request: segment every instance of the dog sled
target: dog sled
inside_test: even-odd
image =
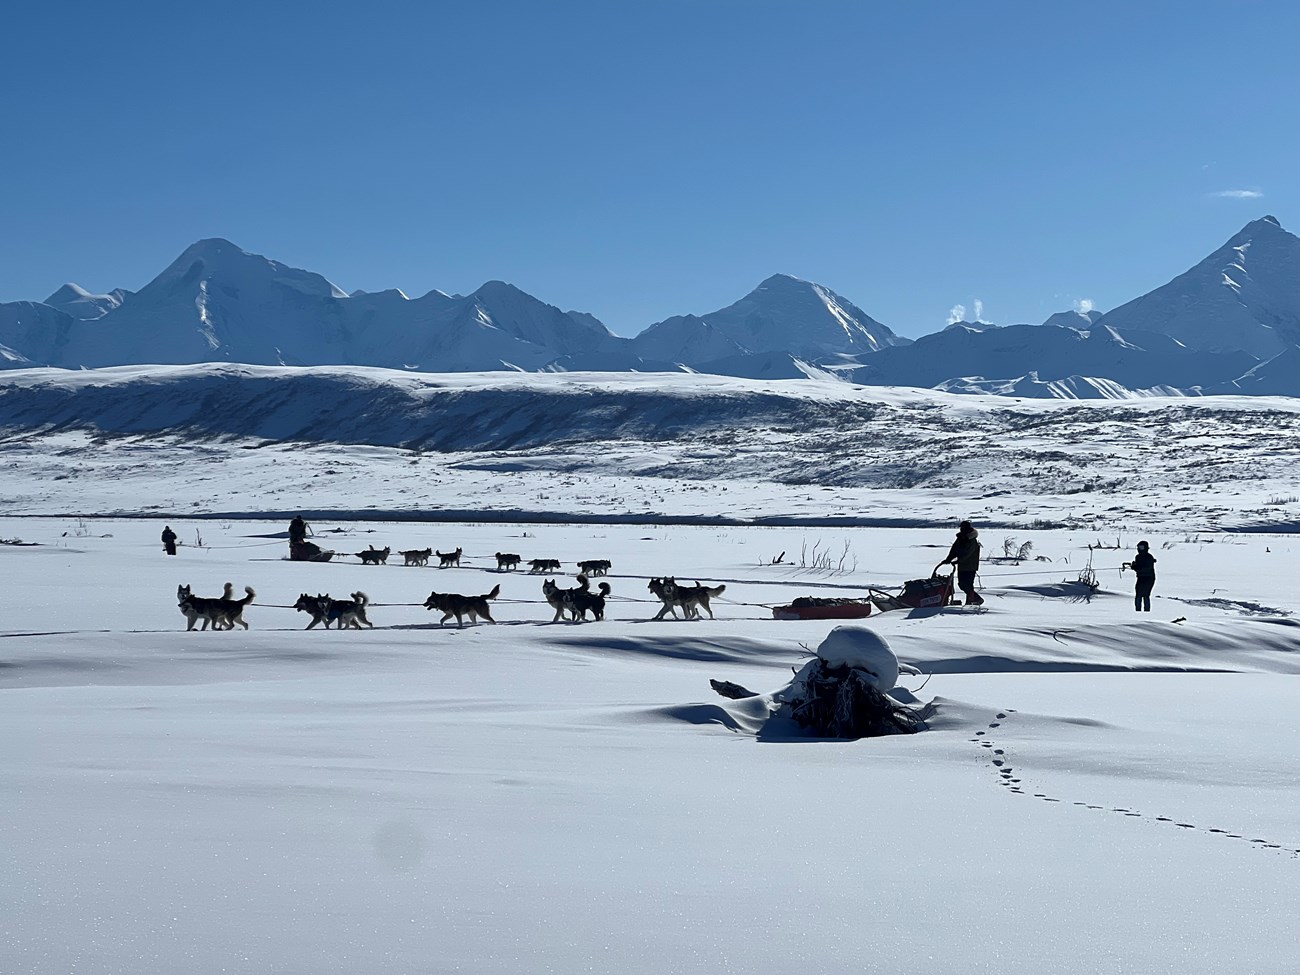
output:
[[[952,602],[954,587],[955,567],[950,565],[947,574],[940,571],[945,565],[941,562],[928,578],[909,580],[905,582],[900,593],[895,595],[872,589],[873,596],[881,602],[881,609],[906,608],[914,609],[927,608],[938,608],[948,605]]]
[[[897,594],[871,587],[867,598],[799,597],[788,605],[772,608],[773,618],[780,620],[841,620],[866,618],[874,613],[903,608],[911,609],[938,608],[951,604],[954,591],[955,566],[946,573],[941,572],[943,564],[936,566],[930,578],[907,580]]]
[[[314,543],[306,541],[290,542],[290,560],[295,561],[328,562],[334,557],[335,552],[330,550],[324,550]]]

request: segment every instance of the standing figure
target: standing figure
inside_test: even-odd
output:
[[[170,556],[176,555],[177,536],[169,526],[165,526],[161,534],[161,538],[164,548],[166,554]]]
[[[975,592],[975,581],[979,570],[980,552],[978,533],[970,521],[962,521],[954,541],[947,556],[941,564],[956,564],[958,586],[965,596],[966,605],[982,605],[984,601],[980,595]]]
[[[1149,543],[1145,540],[1137,542],[1137,552],[1132,561],[1123,563],[1124,567],[1132,568],[1136,575],[1135,598],[1135,611],[1151,611],[1150,596],[1156,580],[1155,567],[1157,559],[1149,553]]]

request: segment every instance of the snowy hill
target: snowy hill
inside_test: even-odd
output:
[[[1198,264],[1166,284],[1103,315],[1097,323],[1120,330],[1141,329],[1165,333],[1193,349],[1216,350],[1244,350],[1264,360],[1292,345],[1300,344],[1300,239],[1283,229],[1275,217],[1265,216],[1246,225],[1240,232]]]
[[[0,304],[0,370],[46,364],[57,360],[76,322],[72,315],[44,303],[21,301]]]
[[[1155,397],[1094,402],[1058,399],[1060,389],[1032,392],[1021,382],[1008,392],[1017,399],[808,380],[773,381],[684,374],[472,373],[436,376],[370,368],[201,365],[76,371],[31,369],[9,372],[0,386],[0,434],[6,438],[8,510],[104,511],[170,483],[172,496],[214,511],[251,510],[282,490],[281,505],[329,508],[339,502],[331,457],[351,455],[370,510],[403,512],[468,508],[469,503],[501,512],[537,509],[555,517],[636,520],[663,509],[662,478],[695,483],[689,511],[702,520],[800,518],[860,521],[943,517],[979,511],[1006,522],[1061,521],[1088,527],[1102,510],[1108,518],[1169,519],[1183,527],[1194,498],[1196,525],[1222,525],[1300,519],[1300,508],[1281,510],[1266,498],[1293,498],[1295,461],[1300,454],[1299,399],[1240,396],[1204,398]],[[254,483],[264,499],[232,500],[223,472],[234,457],[261,457]],[[730,492],[760,483],[767,486],[743,504]],[[901,491],[926,493],[898,509]],[[124,488],[122,478],[139,479],[139,489]]]

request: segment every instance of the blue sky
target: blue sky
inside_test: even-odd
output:
[[[141,287],[197,238],[219,236],[286,263],[320,272],[346,289],[469,292],[487,279],[505,279],[557,306],[591,312],[624,335],[673,314],[702,313],[726,305],[778,270],[824,283],[905,336],[940,329],[958,303],[994,322],[1036,321],[1086,299],[1102,311],[1166,282],[1264,212],[1297,231],[1300,61],[1289,52],[1300,31],[1300,5],[1268,2],[1028,3],[677,2],[75,4],[55,1],[5,11],[0,110],[0,301],[43,298],[68,279],[94,290]]]

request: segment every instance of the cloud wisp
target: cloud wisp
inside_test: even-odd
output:
[[[1214,192],[1208,195],[1215,198],[1236,199],[1254,200],[1262,198],[1265,194],[1257,189],[1227,189]]]

